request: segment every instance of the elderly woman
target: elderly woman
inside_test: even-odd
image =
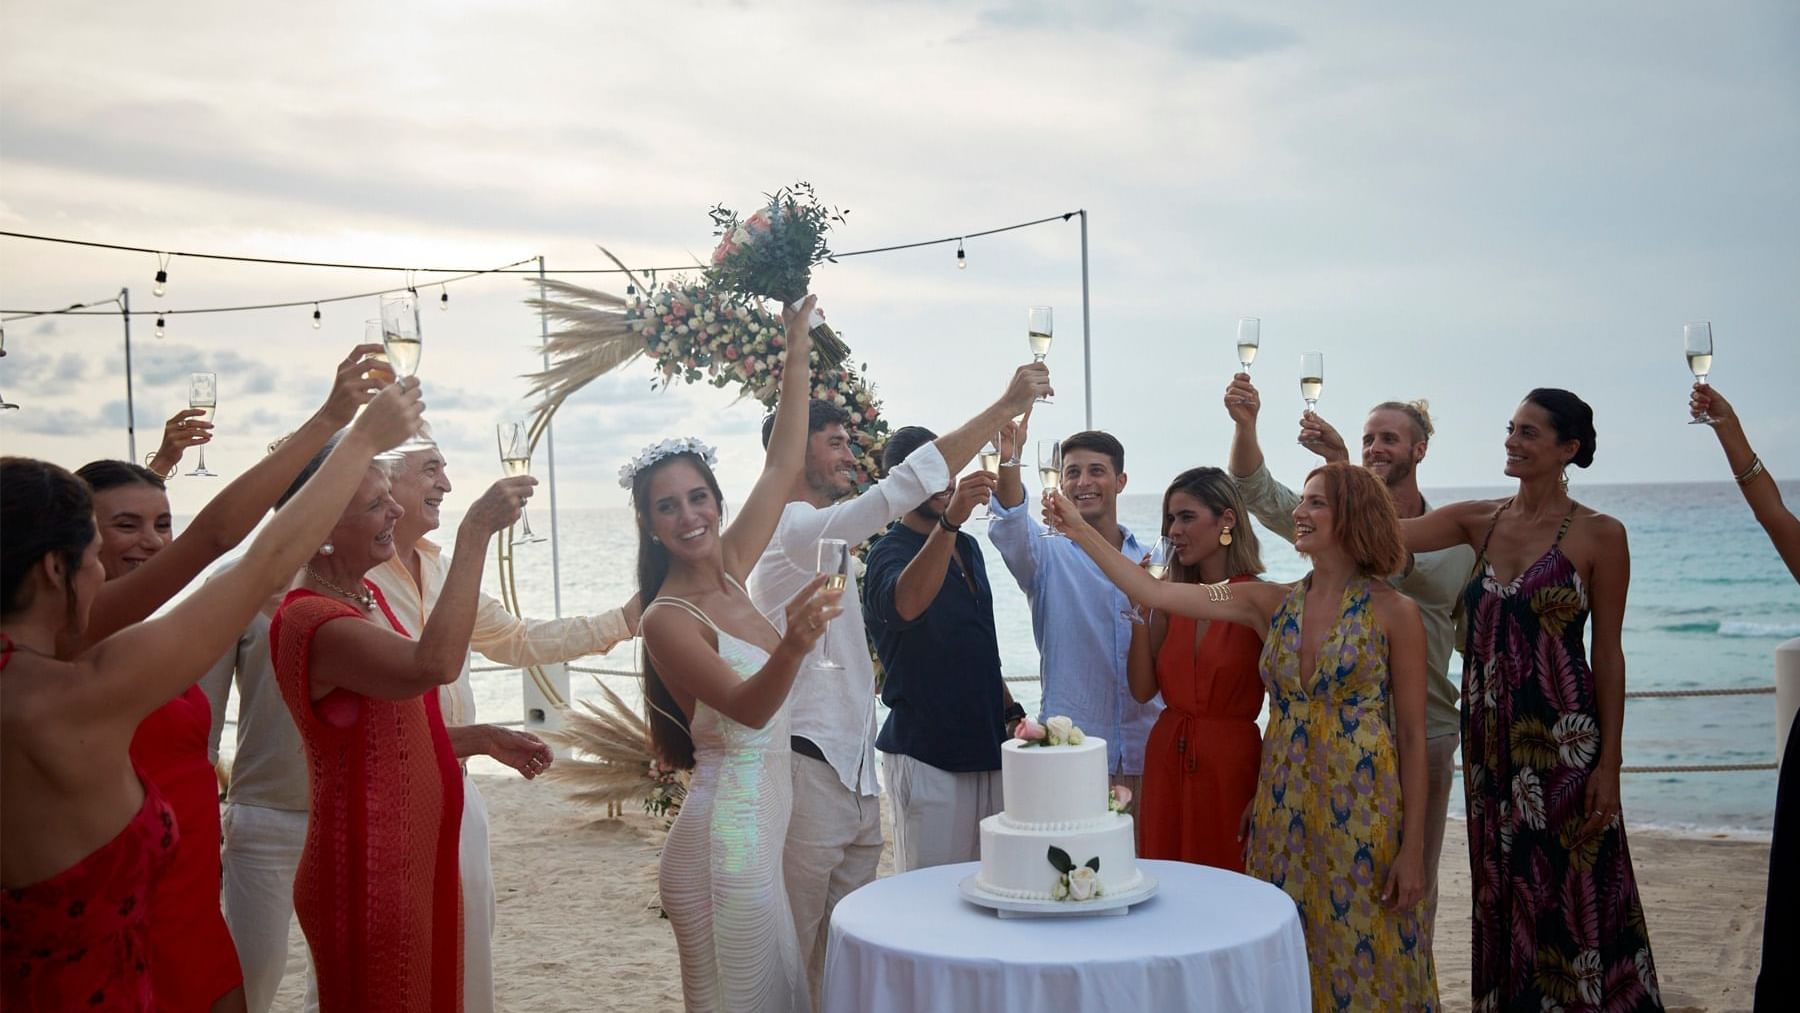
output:
[[[515,522],[535,483],[530,477],[502,478],[471,506],[459,530],[453,559],[436,606],[414,640],[364,574],[395,554],[394,528],[403,511],[392,498],[385,470],[371,466],[332,530],[320,540],[272,622],[269,637],[277,679],[304,742],[309,765],[311,814],[294,886],[295,909],[311,948],[321,1011],[460,1010],[462,939],[458,850],[462,800],[460,770],[440,711],[438,689],[458,678],[470,640],[486,548],[493,534]],[[289,496],[309,481],[304,471]]]
[[[389,387],[357,421],[292,510],[272,521],[232,571],[196,590],[164,617],[137,623],[65,657],[57,648],[88,641],[89,617],[103,591],[104,574],[90,491],[82,481],[54,465],[19,457],[0,460],[3,593],[0,597],[0,874],[0,918],[7,927],[0,945],[0,1005],[11,1010],[94,1008],[146,1010],[164,1007],[153,989],[155,953],[148,943],[146,899],[180,837],[174,814],[154,784],[137,774],[128,752],[140,721],[192,683],[234,640],[261,602],[287,583],[355,488],[373,453],[399,443],[415,427],[421,406],[413,383]]]

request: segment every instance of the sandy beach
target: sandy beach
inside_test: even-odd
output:
[[[662,835],[659,824],[638,811],[610,820],[564,801],[555,786],[499,777],[482,777],[481,786],[491,811],[499,926],[495,958],[500,1008],[511,1013],[680,1010],[679,974],[672,933],[655,908],[657,851]],[[1768,846],[1759,842],[1685,837],[1635,829],[1631,841],[1667,1008],[1715,1013],[1749,1009],[1760,947]],[[1468,927],[1469,883],[1462,825],[1453,819],[1448,829],[1436,954],[1439,985],[1446,1011],[1468,1009]],[[304,944],[296,926],[290,938],[290,971],[274,1009],[296,1013],[302,1008]],[[891,860],[884,857],[882,875],[892,873]]]

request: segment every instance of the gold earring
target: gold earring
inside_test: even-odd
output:
[[[1233,543],[1232,529],[1230,525],[1225,525],[1219,536],[1219,544],[1222,546],[1229,546]]]

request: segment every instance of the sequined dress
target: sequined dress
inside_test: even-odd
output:
[[[1622,821],[1588,832],[1584,793],[1601,747],[1595,679],[1587,661],[1583,635],[1589,613],[1588,588],[1559,546],[1573,515],[1573,506],[1550,548],[1509,584],[1501,585],[1486,554],[1492,523],[1482,544],[1478,573],[1465,590],[1465,608],[1471,620],[1464,652],[1463,729],[1464,782],[1474,898],[1472,980],[1475,1010],[1603,1009],[1622,1013],[1663,1008],[1644,917]]]
[[[803,1011],[809,1009],[809,996],[782,875],[782,855],[791,809],[788,703],[761,729],[743,726],[697,700],[689,731],[695,747],[695,765],[684,804],[666,839],[659,867],[661,905],[674,926],[687,1011]],[[663,596],[651,605],[681,608],[716,632],[720,656],[743,679],[755,674],[768,660],[767,652],[718,628],[704,613],[686,601]]]
[[[1387,719],[1390,686],[1387,637],[1376,621],[1369,581],[1362,577],[1347,584],[1337,615],[1320,644],[1313,672],[1301,672],[1301,629],[1309,577],[1290,593],[1272,620],[1261,658],[1261,673],[1271,702],[1247,850],[1246,872],[1282,888],[1296,903],[1306,938],[1314,1010],[1437,1010],[1438,1001],[1433,960],[1420,929],[1421,905],[1407,911],[1392,911],[1379,901],[1400,846],[1402,804],[1396,743]]]

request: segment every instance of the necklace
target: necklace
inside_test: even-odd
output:
[[[373,611],[377,605],[374,596],[366,591],[352,591],[339,586],[322,575],[309,563],[305,568],[308,575],[317,582],[329,590],[357,604],[366,611]]]

